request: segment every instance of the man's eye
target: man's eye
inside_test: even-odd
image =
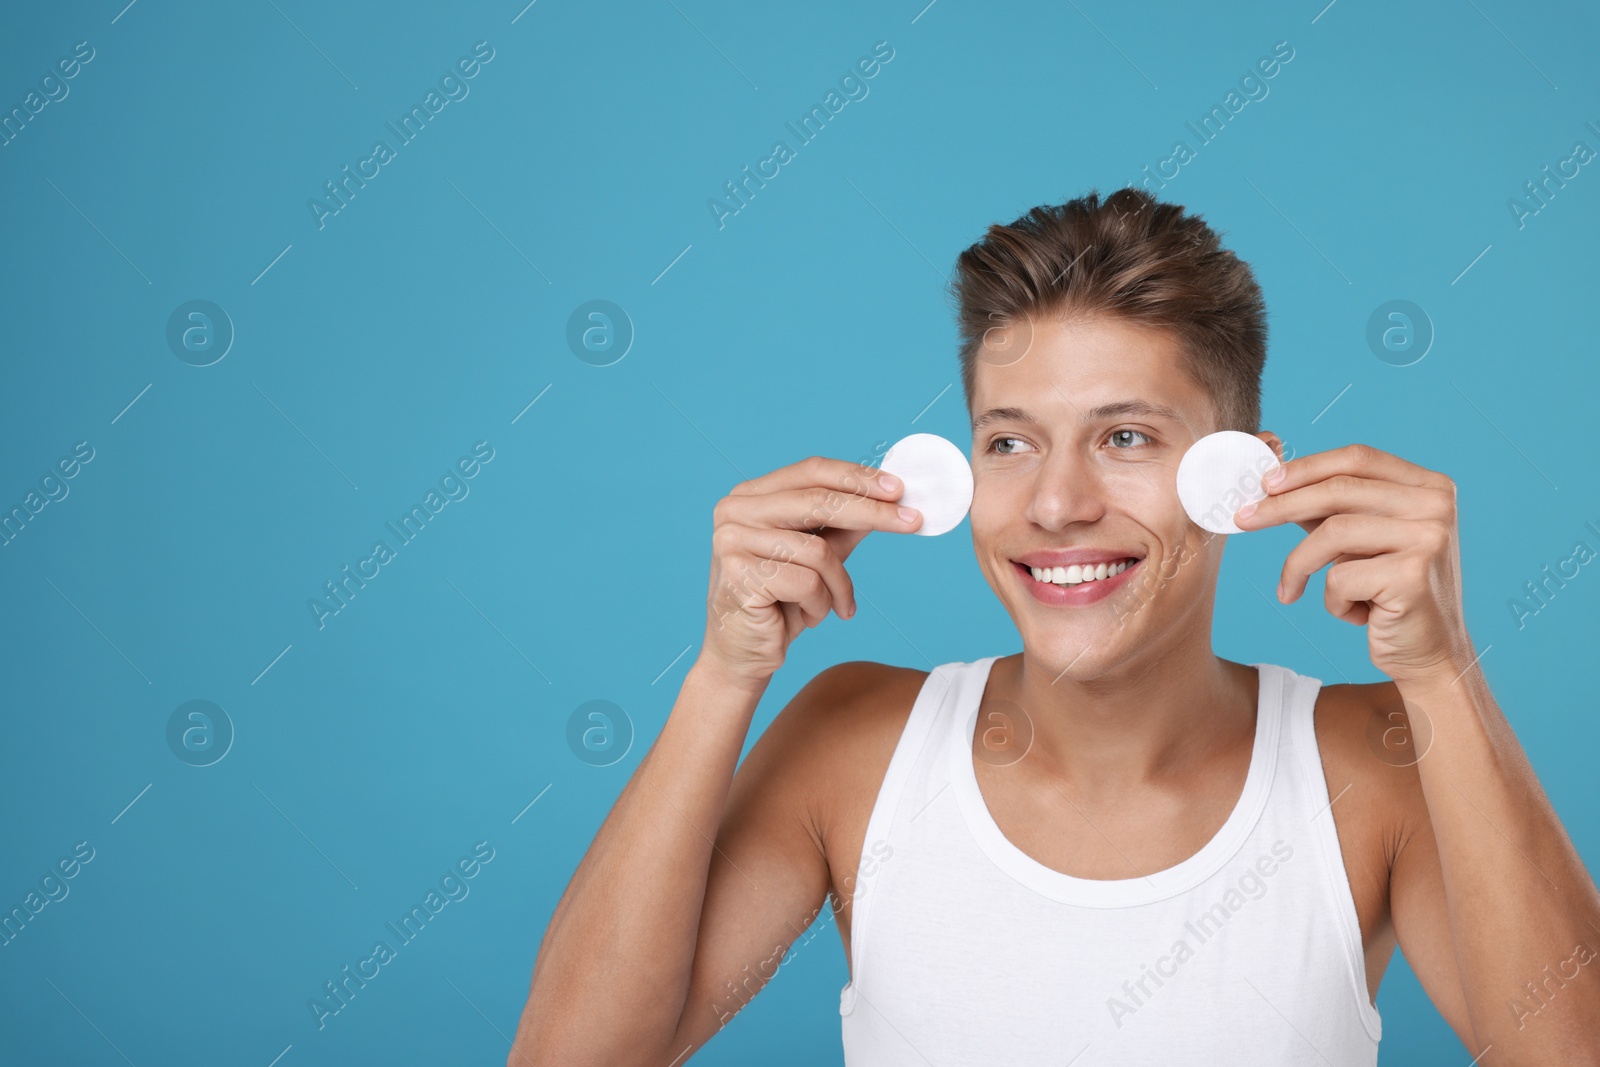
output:
[[[1150,436],[1139,431],[1125,429],[1112,432],[1109,439],[1113,442],[1114,447],[1121,449],[1131,447],[1131,443],[1128,438],[1141,438],[1147,443],[1153,442]]]
[[[1007,442],[1020,442],[1022,439],[1015,437],[1000,437],[993,440],[988,448],[990,452],[1003,455],[1015,454],[1015,452],[1001,448],[1002,443]]]

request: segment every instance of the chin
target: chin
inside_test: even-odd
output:
[[[1029,658],[1043,665],[1053,665],[1053,675],[1069,668],[1074,676],[1087,668],[1103,663],[1109,658],[1119,658],[1119,648],[1126,639],[1119,631],[1108,636],[1104,628],[1090,625],[1067,624],[1049,627],[1031,626],[1021,629],[1024,648]]]

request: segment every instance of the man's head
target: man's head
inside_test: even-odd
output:
[[[1222,246],[1219,237],[1198,215],[1186,214],[1182,206],[1160,203],[1139,187],[1127,187],[1101,200],[1096,191],[1061,205],[1036,207],[1009,225],[991,225],[984,238],[961,253],[952,285],[962,343],[959,355],[964,389],[971,416],[978,366],[1008,364],[1025,357],[1026,329],[997,334],[1027,319],[1110,317],[1175,331],[1182,349],[1181,368],[1208,393],[1216,407],[1216,428],[1256,433],[1260,415],[1260,380],[1266,357],[1267,327],[1263,297],[1248,265]]]
[[[1175,470],[1189,444],[1218,429],[1257,432],[1266,331],[1264,302],[1251,272],[1199,218],[1129,187],[1102,200],[1094,193],[1063,205],[1036,208],[1008,226],[996,226],[959,257],[953,290],[959,306],[963,384],[973,424],[973,537],[980,565],[1036,657],[1085,680],[1166,652],[1187,641],[1208,640],[1212,601],[1223,541],[1191,523],[1176,497]],[[1027,564],[1049,553],[1136,561],[1120,579],[1064,587],[1037,586]],[[1281,450],[1274,434],[1261,437]]]

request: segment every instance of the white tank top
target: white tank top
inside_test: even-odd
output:
[[[917,1067],[1254,1063],[1348,1067],[1376,1065],[1382,1020],[1368,997],[1358,921],[1339,847],[1313,726],[1313,706],[1321,682],[1272,664],[1256,664],[1260,686],[1254,745],[1243,793],[1221,829],[1201,850],[1173,867],[1141,877],[1107,880],[1077,878],[1037,863],[1004,836],[984,803],[974,771],[972,743],[979,704],[994,657],[937,666],[924,682],[895,749],[869,819],[853,899],[851,979],[840,993],[843,1045],[847,1067]]]

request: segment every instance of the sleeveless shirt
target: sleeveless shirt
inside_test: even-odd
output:
[[[934,667],[919,691],[871,810],[852,899],[851,979],[841,990],[842,1037],[847,1067],[958,1067],[964,1065],[1263,1064],[1350,1067],[1375,1065],[1382,1021],[1367,992],[1364,952],[1314,731],[1313,706],[1321,682],[1272,664],[1258,664],[1259,694],[1252,754],[1242,794],[1221,829],[1199,851],[1171,868],[1128,879],[1083,879],[1044,866],[1006,839],[984,802],[975,774],[972,745],[977,713],[994,657]]]

